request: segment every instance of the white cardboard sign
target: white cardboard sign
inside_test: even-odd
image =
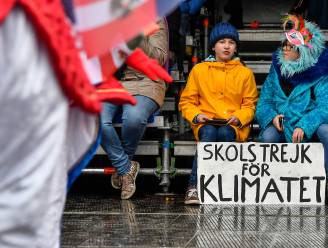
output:
[[[297,144],[287,143],[235,143],[225,142],[219,143],[199,142],[197,147],[198,157],[198,190],[199,198],[202,204],[309,204],[322,205],[325,201],[325,188],[326,176],[324,166],[324,151],[321,143],[301,143]]]

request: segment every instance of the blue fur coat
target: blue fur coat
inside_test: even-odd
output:
[[[315,65],[309,67],[294,74],[282,73],[281,58],[281,50],[274,53],[272,64],[269,74],[262,88],[261,93],[256,112],[255,117],[260,125],[262,131],[272,123],[272,120],[276,115],[281,114],[285,116],[284,128],[284,132],[287,142],[292,142],[292,136],[294,129],[298,127],[303,129],[305,136],[303,142],[310,140],[321,123],[328,123],[328,50],[326,49],[321,52],[316,61]],[[281,79],[286,79],[295,86],[291,94],[287,97],[279,84]],[[311,90],[314,97],[311,97]]]

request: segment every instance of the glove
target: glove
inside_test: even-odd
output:
[[[96,90],[97,96],[99,100],[105,102],[109,102],[117,105],[128,104],[134,105],[137,103],[136,99],[127,92],[123,87],[115,78],[111,76],[111,77],[108,78],[108,80],[96,86]]]
[[[125,62],[129,66],[134,69],[135,69],[144,74],[152,80],[155,80],[162,79],[170,84],[173,80],[169,74],[163,69],[155,59],[151,59],[139,48],[138,48],[128,56]]]

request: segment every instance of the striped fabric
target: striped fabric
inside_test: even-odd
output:
[[[75,17],[75,26],[83,45],[83,51],[81,55],[86,70],[92,83],[96,84],[102,82],[111,75],[124,63],[126,55],[131,53],[125,42],[130,40],[142,32],[148,25],[175,8],[181,0],[89,0],[73,0]],[[124,52],[125,56],[121,56]]]

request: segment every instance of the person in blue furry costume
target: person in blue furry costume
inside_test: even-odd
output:
[[[291,142],[295,143],[302,142],[307,142],[311,140],[319,140],[323,144],[325,152],[325,168],[327,174],[328,168],[328,78],[328,50],[325,46],[325,40],[324,36],[318,27],[313,23],[304,20],[300,17],[290,15],[285,18],[284,27],[284,37],[282,41],[282,46],[277,51],[273,53],[271,68],[262,88],[255,116],[261,128],[260,141],[270,143]],[[292,28],[286,31],[288,24],[292,24]]]

